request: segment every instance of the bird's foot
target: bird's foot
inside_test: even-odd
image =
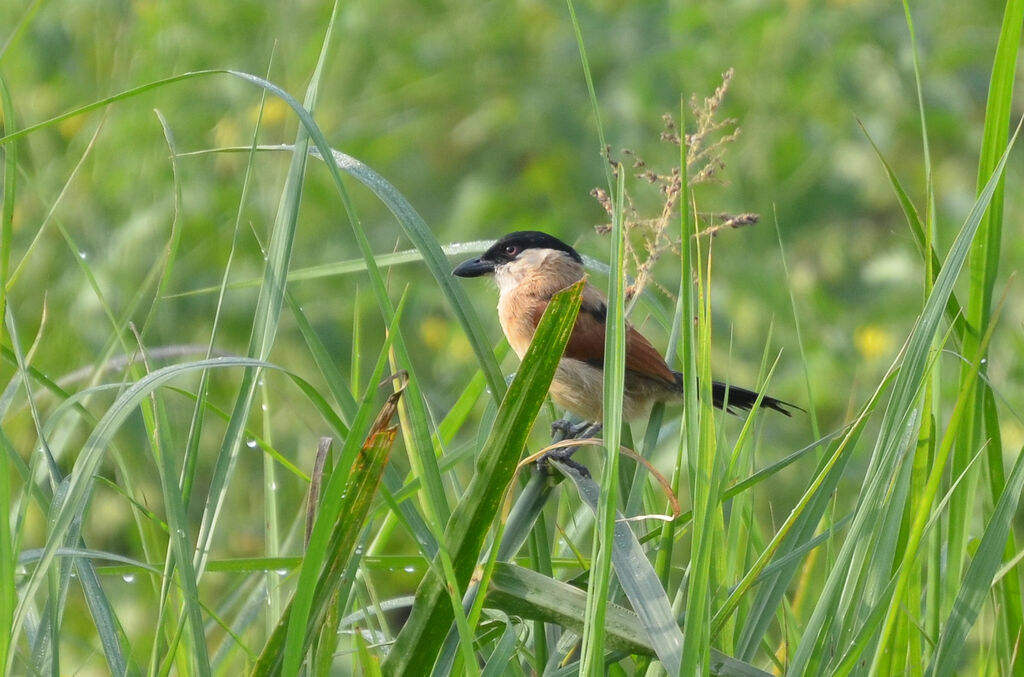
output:
[[[574,423],[567,419],[559,419],[551,423],[552,437],[554,442],[591,438],[599,434],[603,428],[602,424],[588,421]],[[573,468],[584,476],[589,477],[589,472],[586,467],[572,460],[572,456],[578,449],[579,445],[573,445],[547,450],[537,461],[538,467],[544,472],[553,473],[548,461],[556,461]]]
[[[574,469],[578,473],[586,477],[590,477],[589,471],[586,467],[571,458],[579,448],[578,446],[570,446],[551,449],[544,452],[535,462],[538,469],[542,474],[553,476],[562,477],[552,466],[551,463],[555,462]]]
[[[561,419],[554,421],[551,425],[552,437],[555,437],[559,432],[562,433],[562,439],[581,439],[596,436],[603,428],[602,424],[586,421],[574,423],[567,419]]]

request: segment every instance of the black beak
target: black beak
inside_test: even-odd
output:
[[[459,277],[471,278],[494,273],[495,267],[493,263],[480,258],[475,258],[463,262],[453,269],[452,274]]]

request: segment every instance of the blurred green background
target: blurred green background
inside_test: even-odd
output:
[[[659,141],[663,112],[678,114],[681,98],[711,95],[726,68],[736,71],[721,113],[736,118],[743,133],[729,148],[719,184],[699,187],[696,198],[704,211],[759,212],[761,225],[722,235],[714,244],[715,373],[744,385],[755,380],[770,325],[775,324],[771,351],[784,350],[772,393],[805,405],[808,400],[789,298],[791,288],[800,318],[814,399],[827,431],[871,393],[915,319],[921,296],[921,266],[905,220],[857,120],[861,120],[923,210],[923,156],[909,36],[902,8],[892,3],[604,3],[578,6],[608,141],[617,157],[627,147],[667,172],[678,150]],[[592,228],[607,218],[588,191],[605,183],[594,121],[567,8],[559,2],[345,2],[316,117],[332,145],[368,163],[395,185],[424,217],[442,243],[491,238],[522,227],[547,230],[601,259],[608,245]],[[35,336],[45,307],[48,319],[32,363],[57,378],[95,361],[111,327],[59,226],[69,233],[115,314],[122,313],[166,247],[175,217],[172,164],[154,108],[166,117],[179,152],[250,143],[261,91],[227,76],[212,76],[171,85],[31,135],[20,149],[25,178],[17,203],[14,261],[39,237],[10,293],[23,342]],[[134,86],[191,70],[226,67],[267,76],[300,98],[316,58],[330,9],[329,3],[54,2],[6,2],[0,12],[5,48],[0,62],[23,127]],[[930,2],[912,6],[921,57],[941,244],[948,244],[972,203],[987,80],[1001,13],[1000,3]],[[227,259],[242,185],[244,154],[179,158],[181,248],[168,289],[179,294],[218,283]],[[392,270],[393,295],[413,284],[404,327],[420,341],[414,351],[435,417],[442,417],[473,371],[472,357],[422,265],[406,265]],[[299,268],[359,257],[353,238],[324,168],[316,162],[308,174],[293,265]],[[347,370],[353,313],[361,314],[369,347],[383,331],[368,293],[353,310],[354,293],[365,278],[351,275],[295,284],[293,290]],[[287,157],[268,153],[257,159],[233,280],[258,276],[262,262],[257,241],[272,223]],[[148,346],[208,342],[216,294],[163,299],[146,336]],[[1010,302],[989,371],[998,388],[1019,403],[1024,305]],[[410,248],[392,218],[366,190],[352,189],[377,253]],[[255,291],[230,293],[218,348],[244,353]],[[270,100],[259,142],[291,143],[297,122],[283,102]],[[302,373],[301,337],[286,329],[279,337],[275,360]],[[1009,225],[1020,211],[1021,160],[1016,158],[1007,177]],[[494,293],[481,283],[470,289],[483,319],[493,320]],[[318,424],[311,413],[306,432],[277,428],[308,451]],[[1009,226],[1004,238],[1008,261],[1021,261],[1024,245]],[[94,146],[60,200],[61,191],[99,126]],[[1020,426],[1006,431],[1006,448],[1017,448],[1024,434]],[[787,442],[807,441],[805,426],[789,425]],[[676,283],[671,262],[655,271],[671,289]],[[791,270],[788,284],[782,267],[776,222]],[[628,188],[641,199],[653,191],[635,180]],[[141,325],[150,307],[144,302],[133,318]],[[668,337],[653,330],[655,343],[663,348]]]
[[[818,410],[823,432],[837,428],[874,390],[916,318],[922,295],[922,265],[898,204],[858,121],[863,123],[923,211],[923,151],[907,21],[899,3],[881,2],[582,2],[577,6],[607,139],[617,157],[625,147],[666,171],[679,152],[659,139],[663,112],[678,115],[682,98],[711,95],[727,68],[736,70],[722,110],[742,128],[716,184],[700,186],[695,196],[702,211],[760,213],[760,225],[723,234],[714,241],[715,374],[749,386],[755,382],[771,326],[770,355],[783,351],[771,394]],[[356,0],[344,3],[315,116],[330,142],[380,172],[406,196],[444,243],[492,238],[523,228],[546,230],[603,259],[608,242],[592,228],[607,219],[589,192],[606,181],[596,128],[567,7],[559,2],[400,1]],[[103,303],[118,316],[127,310],[177,227],[182,242],[168,286],[145,333],[147,348],[208,342],[217,301],[211,293],[176,296],[218,283],[227,262],[246,164],[245,154],[211,154],[173,159],[154,109],[166,118],[178,152],[247,145],[257,119],[261,91],[230,77],[217,75],[172,84],[32,134],[20,146],[21,181],[16,207],[13,261],[24,263],[9,293],[22,344],[36,343],[32,364],[57,381],[98,362],[112,331]],[[227,67],[267,77],[301,99],[321,46],[329,2],[11,1],[0,4],[0,69],[13,97],[18,127],[33,124],[132,87],[191,70]],[[987,82],[1002,12],[1001,2],[913,2],[933,167],[940,249],[949,244],[973,202]],[[403,325],[434,418],[442,418],[476,369],[472,354],[423,265],[408,264],[389,271],[393,299],[410,285]],[[365,353],[354,377],[365,379],[384,331],[363,275],[356,274],[297,283],[291,289],[348,374],[354,317],[361,317]],[[359,258],[350,228],[323,165],[314,162],[307,175],[293,268]],[[262,153],[255,162],[251,197],[244,206],[232,280],[256,278],[263,264],[260,246],[272,224],[289,157],[283,153]],[[308,470],[323,424],[282,376],[268,374],[274,442],[284,455]],[[1024,307],[1016,280],[991,352],[990,377],[1010,405],[1021,411]],[[1019,152],[1009,166],[1002,274],[1007,279],[1024,258],[1020,229],[1022,161]],[[367,190],[349,183],[377,253],[411,248],[389,213]],[[216,346],[224,352],[245,353],[256,294],[252,288],[229,293]],[[311,371],[302,341],[287,313],[272,360],[302,375]],[[269,100],[259,142],[292,143],[298,122],[283,103]],[[812,440],[806,418],[766,424],[779,456]],[[262,528],[258,517],[225,537],[223,557],[260,553]],[[108,510],[98,497],[88,519],[116,542],[92,546],[117,550],[121,499],[113,497]],[[26,458],[36,435],[24,406],[3,423]],[[496,345],[500,341],[492,290],[478,282],[470,291]],[[259,499],[234,486],[230,509],[260,514]],[[1003,445],[1016,450],[1024,440],[1024,426],[1008,415]],[[789,293],[799,315],[813,405],[806,384]],[[306,487],[290,477],[282,499],[298,506]],[[629,182],[639,204],[660,202],[641,181]],[[141,327],[154,305],[151,290],[131,316]],[[219,404],[226,407],[235,379],[218,374]],[[655,274],[674,289],[679,271],[666,261]],[[663,348],[668,333],[634,316]],[[103,301],[90,285],[82,263],[88,264]],[[174,171],[182,192],[176,213]],[[790,270],[783,270],[780,236]]]

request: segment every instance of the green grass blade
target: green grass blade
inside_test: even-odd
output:
[[[300,106],[289,96],[291,106],[302,111],[305,118],[297,133],[295,146],[267,250],[263,284],[258,297],[248,351],[250,357],[264,360],[270,353],[275,339],[286,289],[286,282],[297,225],[310,137],[319,132],[308,113],[315,108],[319,85],[339,8],[335,1],[327,24],[318,60],[306,91],[304,105]],[[228,484],[243,441],[244,428],[254,401],[259,374],[258,370],[246,370],[217,461],[206,503],[198,540],[197,571],[202,572],[209,544],[223,504]],[[237,76],[254,82],[262,79],[232,73]]]
[[[852,572],[851,568],[855,549],[861,552],[875,525],[882,499],[900,459],[901,444],[906,432],[905,427],[913,416],[919,388],[924,382],[931,347],[955,281],[963,267],[975,233],[998,183],[1013,143],[1012,139],[993,175],[976,202],[948,254],[916,326],[910,336],[893,388],[892,396],[883,418],[878,439],[850,533],[836,557],[835,567],[829,575],[795,654],[791,669],[799,673],[806,671],[812,660],[820,660],[825,650],[820,643],[837,610],[838,595],[843,591],[842,584]],[[869,567],[883,563],[861,562]]]
[[[48,576],[49,594],[46,605],[47,613],[44,617],[44,630],[38,631],[34,664],[41,667],[47,661],[59,666],[58,640],[71,580],[70,575],[73,569],[78,571],[83,593],[97,629],[108,666],[117,674],[136,674],[137,670],[126,661],[124,647],[124,638],[105,593],[100,585],[92,561],[72,558],[52,569]],[[69,484],[54,462],[48,440],[52,440],[51,431],[42,421],[28,374],[25,355],[20,348],[13,314],[7,313],[6,323],[19,376],[23,383],[40,444],[48,462],[48,469],[52,486],[58,487],[58,496],[65,497]],[[81,519],[70,522],[67,533],[63,535],[63,542],[86,547],[80,534]],[[55,519],[58,506],[57,502],[50,502],[47,508],[51,521]],[[8,636],[13,644],[16,633],[13,627]],[[12,558],[14,554],[13,541],[8,541]],[[11,609],[12,617],[17,611],[12,604]],[[4,658],[13,658],[12,651]]]
[[[177,572],[176,578],[182,589],[183,620],[187,623],[190,635],[186,651],[194,661],[200,675],[212,675],[208,646],[198,588],[198,573],[194,565],[195,552],[186,507],[183,501],[172,451],[174,445],[170,430],[171,425],[162,401],[154,389],[141,404],[145,419],[153,437],[153,451],[157,465],[169,534],[166,582],[169,583],[173,571]]]
[[[314,630],[307,623],[314,609],[323,610],[324,594],[319,587],[324,579],[323,572],[338,553],[330,551],[335,535],[349,539],[347,545],[354,546],[355,532],[348,533],[356,525],[344,523],[345,530],[334,530],[336,521],[346,516],[344,512],[346,502],[354,499],[345,491],[346,483],[356,463],[364,442],[370,434],[376,388],[385,367],[387,355],[397,334],[395,328],[402,316],[403,304],[400,304],[379,355],[371,380],[337,461],[322,495],[319,512],[307,545],[295,592],[286,615],[268,642],[254,671],[254,675],[297,674]],[[361,477],[356,478],[367,491],[377,486],[379,479]],[[368,472],[377,472],[375,463],[363,467]]]
[[[0,319],[7,316],[7,285],[11,256],[13,221],[17,181],[17,144],[12,144],[3,149],[3,205],[0,214]],[[16,553],[9,515],[5,515],[0,526],[0,627],[12,628],[17,603],[15,588]],[[0,76],[0,103],[3,113],[3,134],[8,133],[15,120],[12,100],[5,79]],[[6,512],[9,506],[13,506],[10,474],[5,470],[0,478],[0,504]],[[13,649],[13,632],[0,633],[0,665],[8,666]],[[5,323],[0,321],[0,343],[4,342]],[[5,435],[4,446],[9,446]]]
[[[261,93],[258,116],[252,132],[250,144],[246,151],[246,162],[240,194],[233,224],[231,240],[220,283],[214,290],[218,293],[205,356],[208,360],[213,356],[222,318],[228,285],[239,244],[239,238],[244,209],[247,203],[253,176],[256,144],[260,133],[267,96],[265,91]],[[196,403],[193,409],[181,472],[181,488],[182,500],[186,505],[190,503],[199,463],[200,445],[208,405],[209,385],[209,374],[203,371],[196,392]],[[156,657],[154,652],[153,661]]]
[[[460,595],[467,584],[481,552],[481,547],[500,506],[502,498],[511,480],[528,434],[544,400],[556,367],[566,344],[580,306],[582,287],[581,282],[558,294],[551,300],[519,369],[503,400],[491,432],[478,457],[474,475],[446,528],[444,546],[449,553],[460,590],[448,592],[436,560],[419,585],[413,610],[382,667],[384,674],[396,677],[420,673],[434,662],[454,615],[451,595]]]
[[[298,214],[307,157],[308,134],[305,127],[300,127],[296,141],[296,151],[292,157],[266,255],[263,284],[258,296],[247,355],[253,359],[263,360],[269,355],[275,339],[284,298],[287,273],[297,226]],[[198,534],[196,567],[199,574],[203,570],[208,550],[244,438],[243,434],[255,397],[259,374],[257,370],[245,370],[228,426],[219,452],[205,504],[202,523]],[[308,98],[315,100],[315,86],[311,83]]]
[[[1004,178],[995,187],[990,205],[980,225],[977,240],[970,256],[970,287],[966,312],[967,324],[971,328],[963,349],[968,361],[981,360],[981,377],[974,392],[974,400],[961,442],[955,449],[951,472],[955,473],[966,465],[973,450],[990,438],[999,438],[999,428],[987,429],[986,409],[993,396],[987,380],[988,362],[978,342],[992,319],[992,302],[1002,250]],[[1014,88],[1018,75],[1017,63],[1024,25],[1024,0],[1007,0],[992,68],[986,105],[983,138],[977,173],[977,192],[982,195],[990,176],[998,169],[1011,127],[1011,116],[1014,110]],[[996,592],[1002,612],[999,619],[1003,641],[1009,643],[1002,653],[1016,652],[1024,619],[1024,608],[1019,574],[1000,583]],[[966,560],[972,506],[965,503],[953,503],[950,518],[950,552],[951,570],[959,572],[961,563]],[[995,504],[1006,483],[1000,443],[986,446],[989,501]],[[1024,660],[1012,660],[1013,675],[1024,676]],[[962,381],[970,378],[969,366],[962,363],[960,372]],[[1017,548],[1012,531],[1007,544],[1010,553]]]
[[[480,677],[501,677],[507,673],[514,658],[516,646],[519,640],[516,630],[516,626],[507,616],[503,619],[506,623],[506,627],[489,658]]]
[[[359,258],[291,269],[288,276],[288,283],[316,280],[364,272],[368,269],[365,259]],[[410,263],[419,263],[425,261],[424,256],[417,248],[401,251],[380,253],[375,256],[377,267],[387,268]],[[472,241],[441,246],[441,251],[446,257],[479,253],[483,252],[493,241]],[[210,294],[218,291],[220,286],[207,286],[166,295],[168,299],[173,298]],[[252,278],[235,281],[227,286],[231,289],[258,288],[262,282],[262,278]],[[287,145],[262,145],[256,147],[259,151],[291,152],[295,147]],[[214,150],[199,152],[208,153],[238,152],[249,148],[219,148]],[[177,157],[186,157],[197,153],[182,153]],[[316,157],[320,157],[319,151],[313,151]],[[362,166],[358,161],[352,160]]]
[[[981,364],[975,361],[969,374],[971,379],[959,393],[941,442],[938,447],[925,484],[920,493],[907,534],[894,583],[894,596],[887,608],[878,646],[872,665],[872,674],[880,671],[886,653],[891,653],[893,649],[886,643],[892,635],[897,620],[902,611],[901,601],[914,573],[913,565],[928,525],[931,507],[939,490],[945,468],[955,441],[960,433],[973,390],[974,382],[980,371]],[[994,329],[994,324],[989,327],[979,347],[982,351],[986,350]],[[970,464],[960,474],[966,474]]]
[[[598,676],[604,673],[603,639],[605,607],[611,580],[612,562],[615,555],[618,530],[616,520],[619,489],[619,443],[622,436],[625,365],[624,248],[624,168],[619,165],[610,247],[611,251],[604,352],[603,419],[604,459],[592,546],[592,560],[589,573],[587,614],[581,651],[581,674]],[[676,664],[674,672],[679,672]]]
[[[1009,136],[1011,111],[1018,53],[1024,26],[1024,0],[1007,0],[992,70],[985,114],[984,135],[978,167],[977,188],[979,199],[987,191],[992,175],[998,178],[984,216],[978,227],[978,243],[970,254],[971,287],[967,309],[967,319],[974,332],[975,341],[980,337],[991,312],[992,298],[1001,250],[1000,246],[1003,209],[1003,179],[1000,167]],[[969,342],[965,350],[970,357],[970,347],[977,345]]]
[[[94,476],[115,433],[151,392],[179,377],[202,369],[227,368],[271,368],[271,364],[246,358],[216,358],[190,363],[173,365],[153,371],[126,389],[109,408],[93,429],[83,447],[68,478],[68,487],[66,498],[57,510],[48,538],[37,566],[24,585],[20,603],[17,608],[13,625],[13,642],[24,627],[30,604],[53,560],[58,548],[62,547],[73,523],[85,510]]]
[[[320,339],[309,320],[292,294],[288,291],[284,297],[289,307],[317,368],[327,385],[328,389],[341,410],[342,419],[347,425],[353,419],[358,408],[353,396],[330,354],[327,348]]]
[[[585,615],[586,593],[574,586],[522,567],[506,563],[498,563],[487,593],[487,606],[526,619],[541,620],[581,632]],[[606,628],[607,649],[649,656],[656,655],[645,630],[633,612],[614,604],[609,604],[607,609]],[[725,677],[766,677],[770,674],[742,661],[727,656],[716,650],[711,651],[710,674]],[[578,673],[579,667],[572,666],[572,674]]]
[[[11,144],[3,151],[3,206],[0,215],[0,317],[2,317],[6,304],[8,279],[10,275],[11,252],[13,235],[13,222],[17,191],[17,144]],[[15,123],[15,113],[11,96],[5,79],[0,76],[0,107],[3,113],[3,134],[8,134]],[[0,329],[0,338],[2,338],[2,329]]]
[[[348,566],[381,478],[397,429],[390,426],[401,391],[394,391],[374,422],[369,422],[375,393],[371,390],[364,399],[353,427],[353,434],[347,438],[340,462],[355,455],[355,461],[343,471],[339,469],[333,472],[326,488],[310,541],[310,547],[304,560],[296,593],[266,645],[251,674],[255,677],[280,674],[298,674],[301,664],[315,637],[325,630],[323,623],[342,583],[342,572]],[[360,443],[356,431],[366,434],[365,442]],[[384,364],[382,359],[378,366],[378,375]]]
[[[822,484],[801,514],[797,515],[790,532],[780,542],[770,564],[766,561],[763,568],[747,585],[752,585],[759,580],[759,586],[751,604],[735,645],[736,657],[745,660],[753,660],[771,624],[775,621],[777,612],[796,572],[800,560],[792,561],[771,572],[775,565],[787,560],[794,553],[800,550],[802,544],[810,542],[824,513],[828,508],[832,495],[853,453],[841,454],[832,468],[825,468],[826,459],[815,475],[825,472]],[[842,441],[852,449],[856,447],[865,419],[861,419],[861,423],[849,435],[849,440]]]
[[[539,619],[581,632],[583,628],[586,604],[586,593],[575,586],[556,580],[525,568],[506,563],[497,563],[486,595],[486,606],[526,619]],[[607,648],[615,650],[654,655],[645,631],[634,614],[616,604],[609,604],[606,622]]]
[[[697,219],[691,212],[687,180],[682,181],[682,239],[686,244],[680,248],[685,282],[696,281],[684,293],[683,318],[694,317],[696,322],[684,322],[688,329],[682,333],[684,364],[691,365],[686,377],[684,410],[685,428],[685,454],[690,496],[693,506],[693,524],[686,592],[686,621],[684,625],[683,665],[680,674],[695,674],[707,670],[711,638],[715,628],[712,623],[712,606],[719,573],[712,565],[712,560],[725,561],[720,547],[722,523],[720,496],[723,461],[717,457],[715,419],[711,411],[711,379],[710,356],[711,322],[711,254],[702,255]],[[681,139],[682,167],[686,168],[687,144]],[[699,392],[699,404],[691,399]]]
[[[534,464],[529,468],[530,476],[508,513],[504,524],[500,525],[496,538],[500,539],[497,549],[489,553],[481,575],[471,583],[463,597],[463,605],[470,608],[474,618],[478,614],[483,602],[479,595],[480,581],[488,580],[497,561],[510,561],[528,540],[537,534],[535,530],[543,523],[539,518],[559,479]],[[434,675],[450,675],[456,652],[459,648],[460,636],[453,628],[448,634],[433,671]]]
[[[13,628],[0,636],[0,658],[6,666],[11,650],[14,633],[13,624],[17,601],[15,593],[15,573],[17,561],[17,555],[9,518],[0,519],[0,624],[4,627]],[[6,508],[13,505],[11,491],[11,481],[10,472],[0,473],[0,504]],[[11,455],[10,444],[4,435],[1,443],[4,449],[3,459]]]
[[[829,456],[823,459],[816,472],[814,478],[790,514],[754,563],[713,616],[711,624],[713,634],[717,634],[744,595],[762,575],[773,560],[785,558],[812,538],[822,516],[827,509],[833,491],[848,463],[867,419],[884,391],[886,381],[882,383],[870,402],[864,407],[851,427]],[[796,563],[770,579],[769,584],[762,587],[755,599],[749,622],[740,634],[737,655],[751,659],[768,625],[774,617],[775,610],[789,584],[788,576],[793,574]]]
[[[130,652],[125,649],[130,648],[130,644],[109,600],[100,583],[95,566],[91,561],[75,558],[73,562],[82,588],[82,593],[94,622],[107,665],[112,674],[125,675],[140,675],[139,668],[130,658]],[[80,538],[79,543],[85,545]]]
[[[425,505],[432,514],[431,522],[439,528],[449,517],[449,509],[431,439],[431,422],[411,359],[403,337],[400,332],[394,338],[395,357],[399,368],[404,369],[410,376],[400,412],[407,444],[411,449],[408,456],[416,474],[423,483]],[[249,74],[231,71],[235,76],[273,92],[280,97],[295,111],[326,163],[349,218],[350,223],[367,267],[378,306],[386,323],[391,324],[395,312],[373,253],[343,182],[338,161],[322,133],[306,109],[280,88],[265,80]]]
[[[613,514],[613,533],[610,539],[610,556],[614,564],[617,579],[646,633],[650,645],[670,675],[679,674],[682,658],[683,635],[679,628],[668,597],[654,569],[624,516],[616,510]],[[573,482],[582,500],[597,516],[602,507],[601,498],[604,492],[578,464],[551,459],[549,462]],[[603,666],[603,655],[598,663]]]
[[[443,250],[430,228],[404,196],[379,174],[354,158],[338,151],[331,151],[338,168],[356,178],[368,188],[392,211],[406,235],[414,244],[463,328],[486,379],[493,398],[498,402],[505,393],[506,385],[483,328],[463,288],[451,274],[451,267]]]

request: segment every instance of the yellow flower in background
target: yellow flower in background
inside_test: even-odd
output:
[[[442,318],[432,315],[424,318],[421,323],[419,329],[420,337],[425,346],[435,351],[440,350],[449,340],[450,331],[448,325]]]
[[[468,341],[462,332],[454,331],[450,323],[444,318],[433,314],[424,318],[421,322],[418,329],[420,339],[425,347],[438,354],[450,356],[460,363],[464,363],[473,359],[473,354]]]
[[[857,328],[854,333],[854,343],[858,351],[865,360],[873,360],[889,353],[893,343],[891,335],[885,330],[876,325],[865,325]]]
[[[83,125],[86,117],[85,115],[76,115],[61,121],[58,125],[59,132],[64,139],[69,139],[76,135]]]
[[[274,96],[269,96],[265,102],[263,107],[261,124],[264,126],[279,125],[285,121],[291,112],[289,105],[282,100]],[[254,125],[259,117],[261,107],[257,104],[250,109],[250,120]]]
[[[220,119],[213,128],[213,147],[218,148],[227,148],[243,144],[242,131],[232,117],[225,116]],[[244,155],[231,153],[217,153],[214,157],[214,166],[220,175],[228,175],[238,170],[240,163],[244,161]]]

